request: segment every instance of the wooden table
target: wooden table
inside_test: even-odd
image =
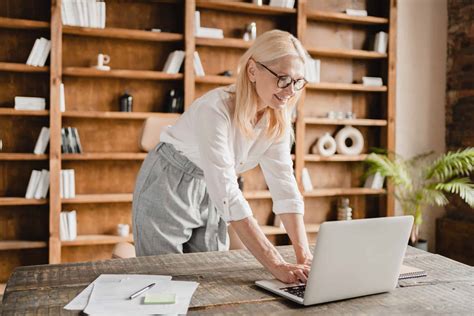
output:
[[[428,253],[409,247],[405,259],[405,263],[427,270],[428,277],[400,281],[399,286],[392,292],[308,307],[304,307],[273,295],[254,286],[254,280],[271,277],[248,251],[238,251],[168,255],[68,264],[21,267],[16,269],[9,280],[3,300],[3,315],[44,314],[56,315],[61,314],[75,314],[62,309],[66,304],[99,275],[105,273],[157,274],[172,275],[174,280],[187,280],[199,282],[200,284],[192,299],[189,314],[256,314],[260,315],[277,314],[378,314],[441,314],[474,315],[474,268],[438,255]],[[291,246],[277,247],[284,257],[292,262],[293,254]]]

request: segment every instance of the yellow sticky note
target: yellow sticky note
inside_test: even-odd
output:
[[[148,293],[150,294],[146,294],[144,300],[144,304],[174,304],[176,299],[176,295],[171,293]]]

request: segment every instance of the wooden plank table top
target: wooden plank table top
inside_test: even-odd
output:
[[[399,286],[392,292],[306,307],[291,302],[256,287],[254,281],[271,277],[248,251],[243,250],[223,252],[197,253],[181,255],[167,255],[67,264],[31,266],[17,268],[9,279],[3,299],[3,315],[72,315],[80,313],[63,310],[63,307],[100,274],[151,274],[172,275],[174,280],[196,281],[200,284],[192,299],[189,314],[214,315],[257,314],[261,315],[274,314],[286,315],[291,314],[362,314],[366,315],[395,314],[441,314],[474,315],[474,268],[435,254],[408,247],[404,263],[426,270],[428,277],[399,281]],[[287,260],[294,262],[293,250],[290,245],[277,248]]]

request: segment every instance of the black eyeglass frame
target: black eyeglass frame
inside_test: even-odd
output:
[[[288,75],[283,75],[281,76],[276,73],[260,62],[256,61],[255,61],[257,64],[263,67],[272,74],[276,77],[278,78],[277,85],[278,87],[283,89],[287,87],[292,84],[295,90],[298,91],[302,90],[306,85],[309,82],[304,78],[296,79],[296,80],[292,78]],[[283,78],[288,78],[292,81],[286,84],[279,84],[282,82],[284,83],[286,80]],[[297,82],[301,82],[302,80],[304,83],[299,89],[297,86]]]

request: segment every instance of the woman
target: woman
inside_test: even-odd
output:
[[[288,32],[274,30],[261,35],[240,59],[236,84],[215,89],[194,101],[190,109],[183,114],[174,126],[169,127],[161,133],[159,145],[146,157],[138,176],[133,199],[133,230],[137,256],[190,252],[228,250],[227,224],[230,224],[248,250],[278,279],[287,283],[306,281],[312,256],[309,250],[303,219],[304,205],[294,177],[290,153],[291,133],[290,115],[306,82],[304,78],[304,61],[307,54],[299,41]],[[272,196],[274,213],[280,216],[294,247],[297,264],[287,264],[263,233],[252,215],[252,210],[238,187],[237,174],[253,168],[259,164],[262,170]]]

